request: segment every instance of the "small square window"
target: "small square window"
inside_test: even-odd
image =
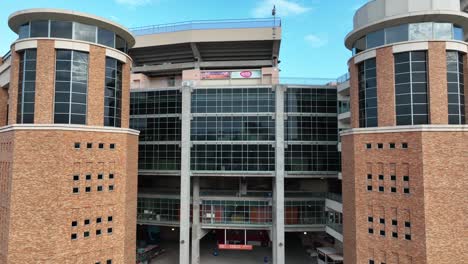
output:
[[[97,237],[98,236],[102,234],[102,233],[101,229],[97,229],[96,232]]]
[[[85,219],[84,221],[84,225],[89,225],[90,224],[90,220],[89,219]]]
[[[373,217],[371,216],[368,217],[368,222],[373,222]]]
[[[385,230],[380,230],[380,234],[381,236],[385,236],[386,232],[385,234]]]
[[[116,145],[113,143],[112,142],[109,146],[110,149],[115,149]]]
[[[104,143],[99,143],[98,147],[99,145],[99,149],[104,149]]]
[[[113,191],[114,189],[114,185],[109,185],[109,191]]]
[[[113,217],[112,216],[108,216],[108,222],[112,222],[113,221]]]
[[[92,175],[91,174],[87,174],[85,177],[86,177],[86,180],[91,180],[92,179]]]
[[[85,187],[85,192],[89,193],[90,191],[91,193],[91,188],[92,187],[89,186]]]
[[[102,222],[102,218],[101,217],[97,217],[99,218],[96,218],[96,223],[101,223]]]
[[[76,240],[78,238],[76,233],[72,233],[74,234],[71,234],[71,238],[72,240]]]
[[[395,143],[389,143],[389,148],[391,149],[395,149],[396,145]]]
[[[90,149],[91,149],[93,144],[91,143],[87,143],[87,148]]]
[[[97,180],[102,180],[103,178],[103,174],[98,174],[97,178],[99,179]]]
[[[94,264],[101,264],[101,262],[97,262]]]
[[[368,185],[367,188],[368,191],[372,191],[372,185]]]
[[[97,186],[97,190],[98,192],[102,192],[103,191],[103,187],[101,186]]]
[[[411,235],[409,234],[405,234],[405,239],[407,240],[411,240]]]
[[[74,144],[74,148],[76,149],[80,149],[81,145],[79,142],[75,142]]]
[[[378,148],[379,149],[383,149],[383,143],[379,143],[377,144]]]
[[[403,189],[405,194],[409,194],[410,193],[410,189],[409,188],[405,188]]]
[[[114,179],[114,174],[112,173],[110,174],[109,175],[109,179]]]
[[[393,226],[397,226],[398,222],[398,221],[394,219],[393,218],[392,223]]]
[[[396,232],[392,232],[392,237],[394,238],[398,238],[398,233]]]
[[[88,238],[90,234],[89,231],[85,231],[83,235],[84,235],[85,239],[87,236]]]
[[[391,187],[391,191],[392,193],[396,193],[397,189],[396,187]]]
[[[396,181],[396,175],[391,175],[391,179],[392,181]]]
[[[405,221],[405,227],[409,227],[407,228],[411,227],[411,223],[407,221]]]
[[[385,219],[384,218],[380,218],[379,220],[380,224],[385,224]]]
[[[384,175],[379,175],[379,180],[384,180]]]
[[[79,188],[77,187],[73,187],[73,193],[79,193]]]
[[[403,181],[409,181],[409,176],[403,176]]]
[[[374,260],[369,260],[369,264],[374,264]]]
[[[78,224],[78,222],[76,221],[72,221],[71,225],[72,227],[76,227]]]
[[[408,147],[408,143],[402,143],[402,145],[401,145],[403,149],[407,149]]]
[[[373,228],[368,228],[368,232],[369,234],[373,234],[374,233]]]
[[[367,174],[367,179],[370,180],[372,179],[372,174]]]
[[[75,181],[79,181],[79,175],[73,175],[73,180]]]
[[[113,230],[112,228],[107,228],[107,232],[108,234],[112,234]]]
[[[112,260],[110,259],[106,261],[106,264],[112,264]]]
[[[379,186],[379,192],[384,192],[384,186]]]
[[[366,149],[371,149],[372,148],[372,144],[371,143],[367,143],[366,145]]]

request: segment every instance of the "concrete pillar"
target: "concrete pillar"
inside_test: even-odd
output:
[[[284,165],[284,151],[285,147],[284,136],[284,95],[286,88],[285,86],[277,85],[276,88],[276,111],[275,118],[276,128],[275,133],[276,137],[275,152],[276,170],[273,187],[274,192],[273,203],[274,212],[273,217],[274,221],[273,226],[273,264],[285,264],[285,246],[284,213],[284,178],[285,174]]]
[[[193,190],[192,194],[193,206],[193,211],[192,234],[192,243],[191,264],[200,264],[200,241],[201,237],[200,214],[200,199],[199,194],[200,188],[199,181],[199,177],[193,177]]]
[[[179,264],[189,264],[190,256],[190,143],[191,109],[191,87],[185,86],[182,89],[182,123],[181,130],[182,128],[181,137],[181,169],[180,200],[180,245]]]

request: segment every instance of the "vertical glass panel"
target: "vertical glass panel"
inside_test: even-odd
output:
[[[464,67],[463,54],[459,52],[455,51],[447,51],[447,77],[448,85],[447,83],[448,91],[448,120],[449,124],[465,124],[466,122],[465,116],[464,83]]]
[[[464,41],[464,33],[463,28],[462,28],[458,26],[454,26],[453,29],[454,40]]]
[[[31,38],[38,37],[48,37],[49,21],[45,20],[40,20],[36,21],[32,21],[31,24],[31,31],[30,36]]]
[[[359,93],[358,91],[359,99],[359,123],[360,127],[372,127],[377,126],[377,94],[376,71],[376,62],[375,58],[373,59],[369,59],[359,64]]]
[[[121,127],[121,112],[122,90],[122,63],[115,59],[106,57],[106,62],[105,91],[104,110],[104,125],[108,126]]]
[[[367,36],[367,49],[376,47],[381,46],[385,44],[385,35],[384,30],[380,30],[369,34]]]
[[[409,32],[410,40],[429,40],[433,38],[433,24],[432,22],[429,22],[425,23],[409,24]]]
[[[51,28],[50,37],[61,38],[71,39],[72,38],[72,34],[73,28],[72,22],[64,21],[51,21]]]
[[[386,39],[386,44],[389,44],[399,42],[408,41],[408,24],[392,27],[385,29]]]
[[[75,26],[74,31],[74,39],[79,40],[91,42],[96,42],[96,33],[97,28],[94,26],[75,22],[74,25]]]
[[[114,32],[105,29],[99,28],[98,29],[98,43],[106,46],[114,48],[115,46],[115,36]]]
[[[434,23],[434,39],[440,39],[447,40],[452,39],[452,24],[448,23]]]
[[[17,106],[17,123],[21,124],[24,123],[34,123],[35,93],[35,86],[36,64],[36,49],[29,49],[23,51],[20,55],[20,59],[19,74]]]
[[[116,40],[115,47],[116,49],[121,51],[125,53],[127,52],[127,44],[124,39],[119,36],[116,35]]]
[[[56,50],[56,71],[55,92],[54,123],[71,124],[86,124],[87,94],[88,72],[88,54],[84,52],[65,50]]]
[[[29,38],[30,32],[30,28],[29,23],[28,23],[21,25],[18,32],[19,38],[19,39],[28,38]]]

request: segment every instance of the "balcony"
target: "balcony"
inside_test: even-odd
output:
[[[337,79],[337,91],[339,95],[345,96],[349,96],[350,94],[350,76],[349,72],[341,76]]]

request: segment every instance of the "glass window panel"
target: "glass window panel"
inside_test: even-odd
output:
[[[64,21],[53,21],[49,22],[51,23],[50,27],[51,27],[50,37],[61,38],[72,39],[73,26],[72,22]]]
[[[409,32],[410,40],[428,40],[432,39],[433,35],[433,24],[432,22],[429,22],[425,23],[409,24]]]
[[[79,40],[90,42],[96,42],[96,30],[97,30],[96,26],[89,25],[76,22],[74,22],[74,39]]]
[[[105,29],[99,28],[98,29],[98,43],[100,44],[114,48],[115,46],[115,36],[114,32]]]
[[[48,37],[49,21],[45,20],[39,20],[35,21],[32,21],[30,31],[31,29],[30,36],[31,38],[38,37]]]
[[[19,27],[18,36],[19,34],[19,39],[29,38],[30,32],[30,28],[29,23],[27,23],[22,25]]]
[[[464,33],[463,28],[456,26],[454,26],[453,29],[454,40],[464,41]]]
[[[385,35],[384,30],[380,30],[375,32],[367,34],[367,49],[368,49],[384,45],[385,43]]]
[[[389,44],[399,42],[408,41],[408,24],[392,27],[385,29],[386,40],[386,44]]]
[[[448,23],[434,23],[434,39],[440,39],[447,40],[452,39],[452,24]]]
[[[125,53],[127,52],[127,44],[125,40],[119,36],[116,35],[115,46],[116,49],[121,51]]]

